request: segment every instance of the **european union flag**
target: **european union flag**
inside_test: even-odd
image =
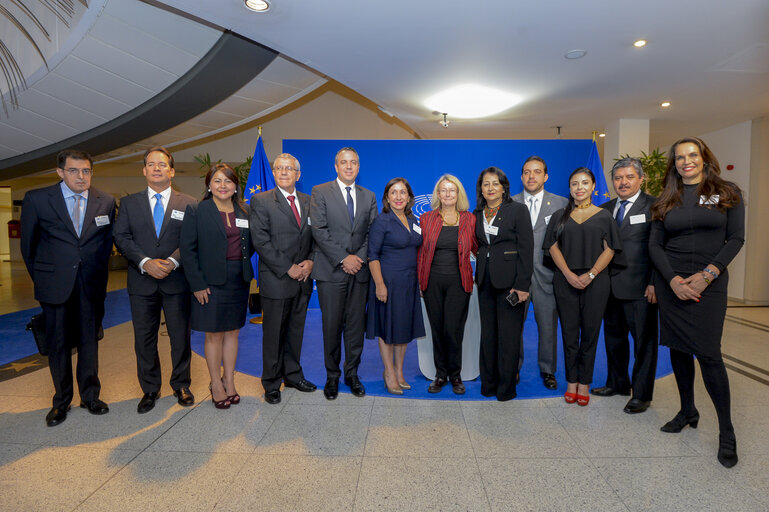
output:
[[[270,164],[265,152],[261,135],[257,141],[255,150],[244,193],[244,200],[250,204],[250,200],[253,195],[276,187]],[[252,257],[252,264],[255,278],[258,282],[258,254],[255,252]]]
[[[595,185],[593,201],[592,201],[595,205],[599,205],[611,199],[605,178],[602,165],[595,141],[593,141],[588,160],[585,166],[592,171],[595,176],[596,181]]]

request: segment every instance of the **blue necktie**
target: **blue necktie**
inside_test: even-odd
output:
[[[616,219],[617,225],[621,227],[625,214],[625,210],[626,206],[629,201],[627,200],[622,200],[620,204],[619,210],[618,210]]]
[[[82,227],[81,202],[83,198],[81,194],[76,194],[73,196],[74,202],[72,217],[73,225],[79,237],[81,235]]]
[[[351,187],[347,186],[346,188],[345,186],[347,193],[347,206],[351,222],[351,224],[354,224],[354,205],[353,200],[351,194]]]
[[[156,202],[153,211],[153,218],[155,226],[156,234],[159,238],[164,216],[164,210],[162,202],[162,196],[160,193],[156,193],[154,197],[156,198]]]

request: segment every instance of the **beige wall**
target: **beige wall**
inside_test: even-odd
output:
[[[753,200],[748,203],[748,218],[753,220],[747,224],[746,239],[745,280],[744,293],[745,301],[750,304],[769,304],[769,239],[767,227],[767,219],[769,219],[769,203],[766,199],[769,195],[769,117],[756,119],[751,122],[749,191]]]

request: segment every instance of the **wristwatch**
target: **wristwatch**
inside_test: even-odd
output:
[[[597,275],[591,272],[589,272],[588,275],[591,280],[595,279],[596,276]]]

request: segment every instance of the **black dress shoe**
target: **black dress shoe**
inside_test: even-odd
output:
[[[455,378],[457,379],[452,379],[451,383],[452,385],[452,389],[455,394],[460,395],[464,394],[466,390],[461,378]]]
[[[700,418],[698,411],[695,409],[691,415],[688,415],[682,411],[679,411],[675,417],[660,428],[661,432],[672,433],[680,433],[683,428],[688,425],[692,428],[696,429]]]
[[[594,388],[590,390],[590,394],[603,397],[608,397],[616,395],[629,396],[630,394],[630,390],[619,390],[612,388],[608,386],[603,386],[605,387]]]
[[[176,396],[180,405],[185,406],[190,406],[194,404],[194,397],[189,388],[181,388],[174,391],[174,396]]]
[[[271,390],[273,391],[269,391],[265,392],[265,401],[270,404],[277,404],[281,402],[281,394],[279,390]]]
[[[67,412],[69,409],[69,407],[65,408],[57,408],[53,407],[46,416],[46,423],[48,427],[52,427],[57,425],[65,421],[67,416]]]
[[[542,375],[543,380],[543,384],[547,389],[552,390],[556,390],[558,386],[557,385],[557,380],[553,374],[546,373]]]
[[[635,398],[631,398],[624,408],[624,412],[630,414],[634,414],[641,413],[647,410],[650,405],[651,401],[643,401],[639,399]]]
[[[150,392],[144,394],[137,406],[137,411],[140,415],[148,412],[154,408],[156,401],[160,396],[160,392]]]
[[[324,395],[327,400],[335,400],[338,395],[338,380],[329,378],[326,382],[324,389]]]
[[[438,377],[429,385],[428,389],[428,393],[437,393],[441,391],[443,387],[447,384],[447,380],[444,378]]]
[[[97,415],[101,415],[105,414],[109,412],[109,408],[106,403],[99,399],[94,400],[89,402],[85,402],[81,401],[80,406],[82,408],[86,408],[92,414]]]
[[[718,460],[725,468],[730,468],[736,465],[738,461],[738,457],[736,451],[736,439],[734,433],[733,432],[725,434],[719,434],[719,447],[717,455]]]
[[[305,379],[302,379],[296,382],[292,382],[285,380],[284,384],[286,388],[292,388],[296,389],[301,392],[314,392],[317,388],[317,386],[310,382]]]
[[[349,378],[345,378],[345,385],[349,386],[353,395],[357,397],[363,397],[365,394],[365,388],[361,382],[358,376],[353,376]]]

